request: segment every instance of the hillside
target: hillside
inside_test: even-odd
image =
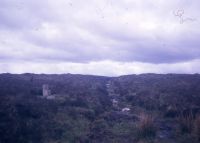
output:
[[[0,143],[85,143],[180,143],[196,143],[200,142],[200,74],[191,75],[185,74],[152,74],[130,75],[115,77],[110,77],[83,75],[64,74],[60,75],[32,74],[0,74]],[[54,98],[50,99],[42,97],[42,84],[48,84]]]

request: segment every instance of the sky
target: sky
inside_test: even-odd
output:
[[[129,74],[154,73],[200,73],[200,0],[0,0],[0,73],[45,73],[50,74],[54,73],[59,74],[64,73],[115,76]]]

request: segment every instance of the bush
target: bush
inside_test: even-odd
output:
[[[190,113],[185,115],[181,114],[178,118],[179,124],[180,122],[180,132],[183,133],[191,133],[193,129],[194,117],[191,111]]]
[[[194,137],[198,140],[196,141],[200,141],[200,116],[199,116],[195,119],[194,124],[194,128],[193,133]]]
[[[154,119],[152,115],[142,114],[140,116],[140,120],[137,126],[138,130],[138,137],[141,138],[151,138],[155,137],[156,133],[156,128],[154,124]]]

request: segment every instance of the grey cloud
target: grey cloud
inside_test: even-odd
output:
[[[31,28],[36,28],[42,21],[46,21],[47,20],[51,22],[51,21],[56,20],[56,16],[49,13],[50,10],[51,12],[51,9],[48,4],[48,2],[36,0],[35,1],[29,0],[30,1],[20,0],[4,0],[0,1],[0,17],[1,21],[0,22],[0,26],[9,30],[20,30],[25,29],[27,30]]]
[[[173,15],[172,11],[183,7],[187,13],[183,16],[194,16],[197,20],[199,16],[198,10],[196,5],[200,3],[196,0],[190,3],[179,1],[157,2],[153,0],[148,2],[142,1],[126,2],[121,1],[115,2],[111,0],[98,2],[88,0],[85,2],[79,0],[63,2],[62,0],[58,1],[48,0],[44,1],[34,0],[27,1],[23,0],[19,1],[13,0],[0,0],[0,34],[4,34],[1,31],[6,31],[17,38],[12,40],[14,44],[8,45],[1,44],[0,49],[9,47],[13,53],[5,52],[1,49],[0,59],[5,60],[40,61],[85,63],[108,60],[120,62],[137,62],[154,63],[158,64],[163,63],[173,63],[189,61],[196,59],[200,59],[200,43],[198,39],[200,33],[198,21],[180,24],[178,18]],[[49,29],[44,30],[42,26],[43,23],[51,24]],[[21,53],[15,53],[15,49],[21,50]],[[57,28],[59,33],[55,36]],[[51,26],[55,26],[55,31]],[[20,46],[20,41],[24,42]],[[47,37],[52,35],[54,37]]]

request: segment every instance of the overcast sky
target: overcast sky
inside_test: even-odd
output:
[[[126,74],[153,73],[200,73],[200,0],[0,0],[0,72],[21,73],[31,72],[32,73],[74,73],[112,76]]]

